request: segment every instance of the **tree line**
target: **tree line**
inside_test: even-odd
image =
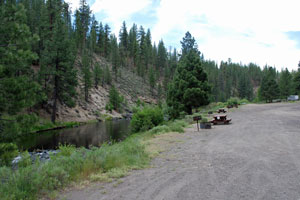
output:
[[[275,98],[285,98],[291,94],[300,93],[300,72],[290,72],[286,69],[279,72],[272,67],[267,66],[263,69],[259,66],[253,63],[246,65],[234,63],[229,59],[218,64],[214,61],[205,59],[204,55],[199,51],[195,40],[188,31],[181,42],[182,50],[178,51],[174,48],[167,48],[162,39],[156,44],[151,37],[151,30],[134,24],[129,29],[124,21],[117,36],[112,32],[109,25],[96,20],[86,0],[80,0],[80,7],[72,14],[69,4],[61,0],[21,0],[17,1],[0,1],[0,122],[0,131],[2,135],[14,131],[14,136],[29,131],[31,126],[37,119],[33,112],[36,109],[51,109],[51,120],[55,123],[58,103],[73,107],[78,97],[78,87],[80,86],[86,102],[88,102],[91,88],[110,84],[113,92],[117,94],[112,102],[120,102],[116,89],[112,84],[112,78],[117,82],[120,75],[120,67],[129,70],[144,78],[144,83],[149,85],[153,96],[158,99],[166,98],[169,106],[175,108],[173,115],[178,117],[178,110],[184,110],[189,114],[193,107],[213,101],[225,101],[231,97],[247,98],[249,101],[258,98],[269,101]],[[112,67],[102,65],[96,61],[95,56],[100,56],[110,62]],[[197,97],[202,97],[200,103],[194,102]],[[111,108],[116,107],[120,103],[111,103]],[[185,90],[176,90],[179,86]],[[187,101],[189,105],[182,103]],[[190,83],[190,79],[195,81]]]

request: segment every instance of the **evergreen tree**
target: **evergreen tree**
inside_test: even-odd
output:
[[[56,119],[57,105],[58,100],[62,103],[64,103],[68,106],[74,106],[75,104],[73,98],[76,94],[75,88],[77,85],[77,71],[73,68],[74,60],[74,56],[72,40],[69,39],[68,31],[68,27],[66,26],[64,18],[65,18],[61,0],[48,0],[47,3],[47,11],[44,15],[48,16],[48,20],[46,23],[48,27],[44,43],[45,46],[41,58],[41,64],[40,77],[43,77],[45,88],[49,96],[52,100],[52,114],[51,119],[54,123]]]
[[[118,69],[120,65],[120,58],[118,45],[117,40],[118,39],[114,36],[116,35],[111,35],[111,40],[110,38],[111,44],[111,55],[112,67],[112,71],[114,72],[116,79],[117,77]]]
[[[123,97],[121,96],[120,95],[116,88],[112,85],[112,86],[109,92],[109,107],[108,105],[109,110],[115,110],[120,111],[122,102],[123,102]]]
[[[150,64],[154,64],[155,63],[151,63],[152,59],[152,47],[151,34],[150,29],[148,29],[145,37],[146,52],[145,53],[145,64],[147,69],[148,69],[148,65]]]
[[[128,34],[126,24],[124,20],[119,34],[120,44],[120,46],[124,52],[127,52],[128,51],[129,43],[128,38]]]
[[[87,35],[88,32],[91,19],[90,15],[91,13],[89,6],[86,1],[87,0],[80,0],[80,5],[79,10],[76,10],[75,17],[75,25],[76,29],[75,30],[77,38],[77,43],[79,47],[81,50],[86,47],[86,43]],[[48,0],[50,1],[52,0]]]
[[[85,50],[83,55],[82,58],[82,62],[81,67],[83,78],[84,89],[85,101],[88,101],[89,93],[90,88],[91,90],[92,84],[92,75],[90,70],[91,66],[91,60],[92,58],[90,54],[89,55],[87,50]]]
[[[300,95],[300,63],[299,61],[298,67],[298,71],[295,73],[293,81],[294,85],[295,93]]]
[[[112,80],[110,71],[107,65],[106,65],[104,73],[104,82],[109,85],[111,84]]]
[[[198,51],[198,47],[196,42],[194,38],[190,33],[191,32],[186,32],[185,36],[182,40],[181,43],[182,47],[182,51],[181,58],[182,58],[186,55],[191,51],[193,51],[200,55],[200,52]]]
[[[152,68],[150,68],[149,75],[149,79],[150,91],[153,96],[153,90],[155,86],[155,79],[154,72]]]
[[[98,88],[98,85],[101,80],[103,80],[103,72],[101,68],[100,67],[99,63],[96,63],[94,69],[93,76],[94,74],[94,82],[95,88],[99,89]],[[101,85],[103,86],[103,82]]]
[[[98,22],[95,19],[95,17],[94,14],[91,20],[91,29],[89,38],[90,42],[89,43],[89,47],[91,51],[91,52],[95,52],[96,51],[97,39],[98,26]]]
[[[100,22],[99,27],[98,41],[97,42],[98,51],[102,57],[103,55],[104,57],[105,47],[105,34],[104,29],[102,23],[103,22]]]
[[[140,28],[138,32],[139,49],[138,66],[138,75],[141,75],[139,76],[144,77],[146,69],[146,59],[147,49],[145,33],[144,29],[141,25]]]
[[[162,96],[162,88],[160,82],[158,85],[157,94],[158,100],[160,100]]]
[[[25,10],[22,4],[18,4],[13,1],[7,1],[0,3],[0,51],[0,132],[0,141],[10,141],[21,133],[23,119],[31,116],[24,114],[28,112],[18,113],[35,105],[40,100],[41,96],[40,97],[41,92],[39,84],[34,79],[34,74],[31,68],[32,61],[38,57],[31,51],[31,43],[36,39],[32,35],[29,28],[26,24],[26,19]],[[12,116],[17,120],[13,121],[6,121],[1,118],[4,113]],[[28,120],[27,124],[31,125]]]
[[[292,85],[292,76],[288,70],[287,67],[286,69],[281,71],[280,75],[279,84],[280,94],[281,98],[287,99],[288,96],[292,94],[293,90]]]
[[[166,66],[167,59],[167,55],[166,48],[165,48],[163,40],[160,40],[158,45],[157,60],[156,64],[157,68],[157,70],[158,70],[162,71]]]
[[[136,66],[138,61],[138,52],[139,46],[137,38],[137,25],[135,24],[134,23],[131,29],[130,28],[129,37],[129,53],[130,57],[134,60],[133,61],[134,66]]]
[[[108,58],[110,54],[110,28],[108,24],[106,24],[104,28],[104,57]]]
[[[253,92],[253,88],[251,83],[250,80],[249,76],[247,76],[246,72],[244,72],[240,75],[238,83],[238,88],[239,96],[241,99],[246,98],[249,100],[252,100]]]
[[[209,103],[209,99],[210,87],[207,80],[207,75],[203,69],[202,64],[198,51],[188,51],[188,52],[181,61],[177,69],[173,80],[170,84],[167,96],[167,103],[171,110],[170,114],[172,118],[178,117],[181,111],[185,111],[186,113],[191,114],[193,108],[198,107],[202,105],[206,105]],[[185,45],[182,45],[182,48],[185,48]]]
[[[280,93],[279,87],[275,79],[276,75],[276,70],[271,67],[265,67],[264,72],[265,73],[262,80],[259,92],[259,97],[260,95],[261,100],[265,100],[267,102],[272,102],[272,100],[278,98]]]

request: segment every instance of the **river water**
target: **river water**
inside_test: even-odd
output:
[[[119,141],[125,139],[130,133],[130,119],[120,119],[122,120],[113,121],[97,122],[99,123],[88,124],[73,128],[69,128],[58,130],[43,132],[28,136],[23,138],[18,141],[18,145],[20,149],[24,150],[33,151],[38,149],[43,150],[57,149],[60,144],[69,144],[73,145],[77,147],[84,147],[88,148],[92,146],[99,146],[105,142]]]

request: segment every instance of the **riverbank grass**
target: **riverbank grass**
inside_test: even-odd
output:
[[[50,161],[42,162],[37,161],[32,164],[29,160],[22,160],[18,169],[13,169],[5,166],[0,168],[0,179],[1,183],[0,192],[1,199],[5,200],[32,199],[37,199],[42,196],[53,194],[72,183],[77,182],[82,180],[110,182],[114,179],[126,176],[130,170],[144,168],[149,166],[150,160],[165,149],[159,149],[162,145],[164,148],[177,141],[170,136],[175,133],[161,134],[172,131],[183,132],[183,128],[188,124],[184,122],[176,120],[154,128],[149,131],[132,135],[123,141],[112,145],[104,144],[100,148],[94,147],[90,149],[80,148],[76,148],[73,146],[60,146],[60,152],[56,155],[51,155]],[[28,155],[25,159],[31,159]]]

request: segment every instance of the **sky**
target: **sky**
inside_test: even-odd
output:
[[[123,21],[126,21],[128,31],[134,22],[139,26],[142,25],[145,29],[150,28],[152,36],[152,40],[157,44],[162,38],[167,49],[171,46],[180,50],[181,47],[180,42],[188,30],[195,38],[198,45],[198,49],[204,54],[205,59],[216,60],[219,64],[221,60],[226,61],[231,58],[232,62],[237,62],[245,64],[252,62],[257,64],[262,67],[266,65],[273,66],[280,70],[285,67],[291,70],[296,70],[300,59],[300,0],[151,0],[87,0],[97,20],[110,25],[112,32],[118,35],[120,29]],[[78,8],[79,0],[65,0],[70,3],[73,10]]]

